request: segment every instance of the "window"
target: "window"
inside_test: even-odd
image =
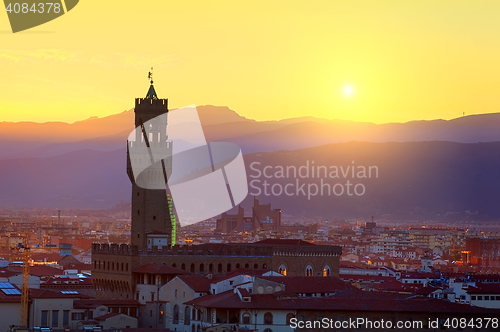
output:
[[[271,312],[266,312],[264,315],[264,324],[267,325],[272,325],[273,323],[273,316]]]
[[[75,312],[77,313],[72,313],[72,320],[83,320],[84,318],[84,313],[82,312]]]
[[[286,276],[286,266],[283,264],[282,263],[278,269],[278,273],[282,274],[282,275]]]
[[[328,265],[325,265],[324,269],[323,267],[323,276],[330,276],[330,267]]]
[[[69,315],[70,311],[68,310],[64,310],[63,313],[63,326],[68,326],[69,324]]]
[[[229,263],[227,264],[227,268],[226,272],[230,272],[231,270],[231,264]]]
[[[173,324],[178,324],[179,322],[179,309],[178,305],[175,305],[173,311]]]
[[[249,313],[245,313],[244,315],[243,313],[242,320],[243,324],[250,324],[250,315]]]
[[[483,300],[482,296],[477,296],[477,300],[482,301]]]
[[[313,269],[311,265],[308,265],[306,268],[306,276],[313,276]]]
[[[151,292],[151,301],[154,302],[155,300],[155,293],[153,292]]]
[[[190,323],[190,311],[189,307],[186,306],[185,308],[184,317],[184,323],[185,325],[189,325]]]
[[[59,311],[57,310],[53,310],[52,313],[52,327],[58,327],[58,322],[59,320],[58,315]]]
[[[47,310],[43,310],[42,312],[41,310],[41,326],[44,327],[48,327],[48,312]]]

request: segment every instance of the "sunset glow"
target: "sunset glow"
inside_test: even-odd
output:
[[[101,117],[132,109],[134,97],[140,97],[147,92],[147,72],[154,66],[155,84],[160,97],[168,97],[170,107],[179,107],[194,104],[227,106],[247,118],[265,120],[304,116],[382,123],[441,118],[448,119],[474,114],[500,112],[500,67],[497,62],[500,57],[500,21],[496,15],[500,10],[500,2],[492,1],[477,4],[462,0],[441,2],[371,1],[317,1],[313,4],[299,1],[253,2],[249,4],[228,1],[214,2],[197,1],[181,2],[150,1],[134,2],[88,0],[63,17],[27,31],[11,34],[6,13],[0,15],[1,121],[77,121],[93,116]],[[347,85],[346,79],[351,80],[356,85]]]

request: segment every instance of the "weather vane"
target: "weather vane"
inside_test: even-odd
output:
[[[153,84],[153,67],[151,67],[151,70],[148,74],[148,79],[150,79],[150,83]]]

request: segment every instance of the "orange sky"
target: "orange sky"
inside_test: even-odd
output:
[[[226,105],[246,117],[261,120],[306,116],[374,122],[400,122],[420,119],[453,118],[466,114],[500,112],[500,2],[493,0],[476,2],[466,1],[371,1],[256,1],[244,3],[237,1],[144,1],[82,0],[71,12],[51,22],[24,32],[11,34],[6,12],[0,13],[0,121],[75,121],[94,116],[101,117],[133,108],[134,97],[144,97],[148,87],[147,72],[154,65],[155,86],[160,97],[168,97],[171,108],[194,104]]]

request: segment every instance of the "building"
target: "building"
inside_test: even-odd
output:
[[[216,222],[216,231],[220,233],[226,234],[234,231],[238,232],[251,231],[253,230],[253,226],[251,221],[252,219],[244,216],[244,209],[240,206],[238,206],[238,212],[234,215],[226,213],[222,213],[220,218]]]
[[[357,289],[341,287],[332,296],[322,297],[296,297],[287,286],[286,291],[277,291],[261,294],[252,293],[243,288],[236,288],[223,293],[196,298],[186,303],[197,308],[200,312],[196,321],[191,320],[192,326],[206,327],[206,331],[230,331],[235,328],[270,332],[303,331],[335,331],[339,330],[356,331],[392,330],[398,326],[417,331],[424,331],[444,329],[455,331],[462,329],[451,326],[451,319],[466,319],[468,323],[472,318],[485,317],[499,319],[500,311],[469,306],[453,303],[428,297],[412,296],[401,294],[362,291]],[[324,325],[320,324],[325,319],[328,324]],[[382,321],[387,323],[383,326],[379,325]],[[446,326],[447,319],[450,326]],[[490,326],[489,330],[496,329]]]
[[[274,230],[276,231],[281,230],[281,209],[272,209],[270,204],[260,204],[259,200],[254,197],[254,203],[252,209],[252,217],[244,217],[244,209],[240,206],[238,206],[238,211],[235,215],[224,213],[221,216],[216,222],[216,231],[220,233],[240,232],[251,231],[260,229],[267,230]]]
[[[98,298],[115,299],[134,299],[139,280],[134,271],[142,265],[147,264],[163,264],[186,271],[192,274],[204,275],[209,274],[223,274],[239,268],[262,269],[269,269],[290,276],[339,276],[339,262],[342,251],[338,246],[317,245],[301,240],[290,240],[268,239],[254,243],[206,244],[199,245],[164,247],[159,251],[156,246],[152,248],[121,244],[93,244],[93,266],[92,275]]]

